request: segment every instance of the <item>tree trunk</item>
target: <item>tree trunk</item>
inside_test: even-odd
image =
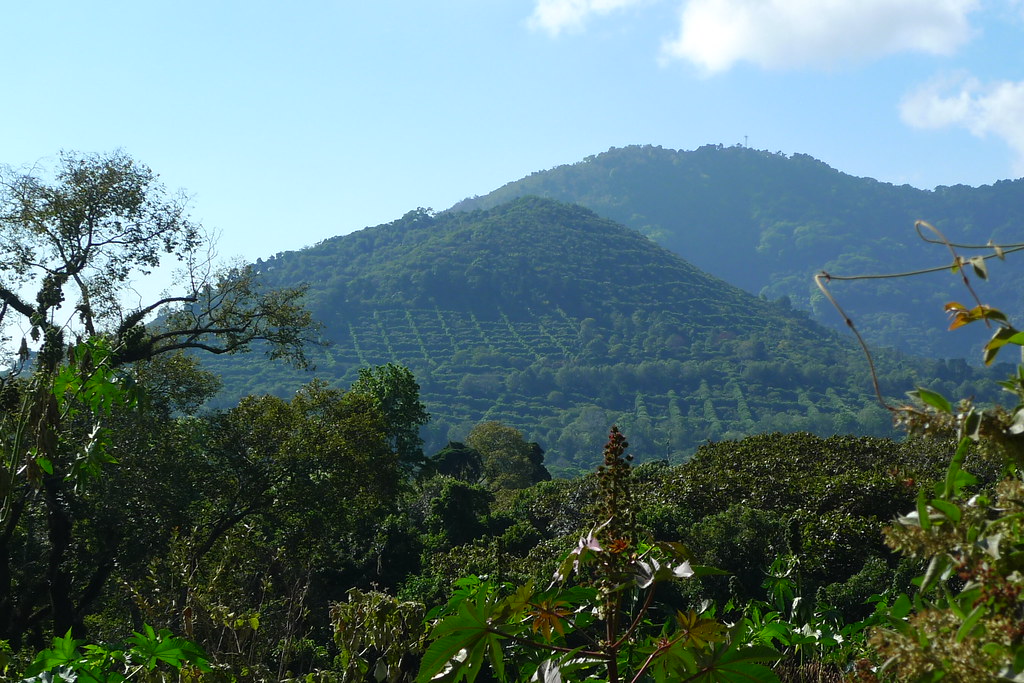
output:
[[[55,475],[47,475],[44,480],[44,499],[47,510],[47,528],[50,545],[50,554],[47,567],[47,577],[54,636],[64,636],[70,629],[73,637],[84,637],[84,627],[77,617],[73,600],[71,596],[71,578],[65,568],[65,559],[72,542],[72,522],[66,510],[62,499],[61,480]]]

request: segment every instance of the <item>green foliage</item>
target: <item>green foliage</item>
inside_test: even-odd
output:
[[[369,395],[386,421],[388,436],[401,463],[407,467],[419,466],[423,464],[422,440],[419,435],[420,428],[428,422],[430,417],[420,400],[419,387],[412,373],[408,368],[392,363],[372,368],[360,368],[357,381],[352,384],[350,391]]]
[[[918,561],[926,570],[914,580],[912,598],[903,593],[887,610],[884,626],[875,630],[871,642],[882,665],[879,673],[910,681],[1019,680],[1024,674],[1024,650],[1020,620],[1024,542],[1020,521],[1024,511],[1020,503],[1024,493],[1021,473],[1024,414],[1024,370],[1019,369],[1000,385],[1017,399],[1011,411],[998,406],[982,410],[967,398],[954,405],[939,392],[921,387],[909,393],[915,404],[889,408],[911,434],[956,434],[957,444],[942,480],[918,488],[913,510],[903,515],[885,532],[887,544],[905,556]],[[983,361],[988,365],[1006,345],[1024,346],[1024,336],[1016,331],[1002,311],[981,303],[965,271],[969,265],[975,276],[986,280],[989,272],[982,257],[965,258],[934,226],[918,221],[918,231],[927,230],[953,254],[953,269],[978,304],[970,308],[954,301],[945,305],[953,330],[981,320],[995,331],[983,352]],[[967,470],[983,471],[980,455],[996,461],[1002,480],[993,486]],[[1002,259],[1004,250],[989,243],[994,255]],[[839,307],[824,285],[821,290]]]
[[[470,483],[479,482],[483,476],[483,461],[479,452],[459,442],[449,441],[447,445],[437,453],[431,457],[428,469],[442,475],[449,476]]]
[[[39,632],[52,625],[56,634],[72,629],[80,635],[81,616],[97,597],[90,585],[102,585],[114,556],[96,562],[97,556],[111,550],[101,544],[75,543],[90,535],[74,525],[74,514],[88,509],[91,498],[102,494],[104,477],[119,461],[115,445],[118,422],[135,408],[137,395],[130,377],[114,370],[115,351],[103,337],[92,337],[69,349],[67,362],[52,369],[40,368],[28,377],[7,377],[1,381],[8,401],[0,415],[3,431],[0,482],[0,604],[6,605],[6,618],[0,620],[0,634],[19,648],[26,633]]]
[[[483,475],[489,486],[494,489],[508,489],[525,488],[539,481],[550,479],[550,475],[542,464],[543,453],[536,444],[527,444],[519,430],[494,421],[477,424],[469,433],[466,440],[468,445],[481,454]]]
[[[905,565],[883,542],[881,530],[888,520],[914,502],[917,483],[942,480],[951,448],[947,440],[925,439],[899,443],[878,439],[839,437],[823,439],[807,434],[768,434],[704,447],[693,460],[678,466],[649,461],[632,470],[632,508],[640,536],[682,541],[691,552],[695,562],[728,570],[729,576],[706,576],[662,588],[661,598],[678,609],[699,605],[704,599],[741,604],[749,600],[768,600],[763,584],[767,567],[776,556],[796,556],[801,561],[793,576],[799,578],[803,600],[810,611],[836,611],[838,623],[856,623],[872,614],[866,599],[893,589],[903,590],[916,567]],[[443,588],[467,572],[488,576],[492,581],[546,585],[557,566],[556,557],[569,551],[601,515],[594,501],[601,499],[598,475],[568,481],[558,480],[496,495],[487,518],[481,509],[473,513],[475,536],[460,546],[424,555],[420,573],[403,583],[402,596],[432,604],[441,599]]]
[[[491,532],[489,515],[494,494],[482,485],[469,483],[444,475],[437,475],[420,480],[407,498],[413,524],[420,533],[421,545],[426,553],[442,553],[471,542]]]
[[[120,648],[96,644],[88,644],[86,640],[72,638],[70,632],[61,637],[55,637],[51,647],[39,653],[24,674],[23,681],[81,681],[89,683],[119,683],[123,681],[166,681],[166,672],[174,672],[181,680],[198,679],[202,672],[210,672],[211,668],[202,649],[190,641],[174,636],[165,628],[157,632],[150,625],[145,625],[142,633],[134,632]]]
[[[728,629],[724,624],[697,611],[663,611],[654,598],[658,585],[719,571],[692,564],[687,549],[679,543],[638,541],[632,509],[632,487],[625,440],[614,427],[604,451],[604,462],[599,477],[599,523],[561,560],[548,589],[538,589],[532,580],[520,585],[501,585],[472,576],[456,581],[456,592],[444,606],[433,611],[428,645],[416,681],[476,679],[487,668],[500,680],[534,678],[544,680],[580,679],[595,676],[612,683],[624,680],[688,681],[779,680],[765,664],[779,658],[774,648],[749,642],[743,629]]]
[[[288,401],[269,396],[248,398],[230,412],[200,419],[194,441],[189,442],[192,469],[185,480],[193,489],[185,526],[178,529],[168,551],[152,561],[145,572],[131,584],[128,599],[149,621],[181,626],[185,633],[216,651],[217,661],[259,679],[279,679],[289,673],[329,666],[331,660],[322,634],[329,630],[325,605],[341,599],[349,587],[378,581],[390,584],[410,570],[409,534],[401,516],[394,513],[405,477],[388,438],[387,424],[372,397],[351,391],[343,392],[314,381]]]
[[[364,592],[353,588],[348,593],[348,600],[331,605],[331,619],[334,632],[334,640],[339,649],[338,662],[343,681],[362,681],[371,678],[378,682],[396,683],[409,680],[414,676],[425,647],[426,628],[424,624],[425,609],[421,603],[402,602],[377,591]]]
[[[903,680],[928,681],[942,680],[969,681],[986,679],[1015,680],[1024,673],[1024,648],[1021,644],[1020,596],[1024,586],[1024,529],[1019,522],[1024,515],[1024,485],[1020,477],[1020,430],[1015,428],[1024,409],[1024,376],[1020,371],[1002,384],[1019,399],[1014,409],[979,410],[964,400],[955,409],[944,397],[922,390],[913,393],[925,407],[905,406],[900,414],[912,432],[956,428],[960,442],[949,463],[945,479],[919,491],[914,511],[899,517],[896,524],[885,531],[888,545],[927,566],[924,574],[915,579],[916,594],[892,610],[888,627],[877,632],[872,641],[887,669]],[[986,352],[987,360],[1007,343],[1024,346],[1024,338],[1000,332],[1012,329],[1001,312],[980,306],[972,312],[961,306],[951,306],[954,327],[981,319],[1000,323]],[[978,490],[979,479],[965,469],[969,458],[980,451],[1005,463],[1004,479],[995,486]]]

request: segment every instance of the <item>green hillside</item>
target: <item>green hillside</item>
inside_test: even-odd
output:
[[[914,230],[915,220],[927,220],[942,230],[951,241],[970,244],[1021,242],[1024,225],[1024,179],[976,188],[958,186],[926,191],[846,175],[809,156],[772,153],[741,147],[708,146],[689,152],[636,146],[611,150],[576,163],[533,174],[485,195],[460,202],[452,210],[488,208],[522,195],[536,195],[582,205],[645,234],[702,269],[740,287],[773,300],[787,296],[797,308],[811,311],[817,321],[838,329],[842,321],[813,284],[811,276],[823,269],[837,275],[890,273],[951,263],[950,255],[943,246],[923,244]],[[913,279],[836,285],[835,292],[870,341],[925,356],[978,358],[983,334],[935,335],[944,322],[943,304],[968,297],[957,277],[942,273]],[[1024,312],[1024,301],[1015,282],[1023,267],[1011,257],[1005,263],[991,262],[992,283],[978,283],[981,298],[1019,318]]]
[[[425,433],[428,450],[462,438],[480,420],[498,420],[516,427],[547,450],[548,463],[557,471],[592,465],[608,426],[615,423],[628,433],[639,457],[681,460],[703,442],[760,432],[806,430],[818,433],[890,434],[889,415],[872,401],[865,360],[850,344],[785,305],[760,299],[702,272],[641,235],[580,207],[527,197],[485,212],[432,214],[417,210],[394,222],[330,240],[301,251],[280,254],[258,264],[269,286],[309,284],[308,304],[325,325],[324,336],[331,346],[311,351],[316,373],[303,373],[265,364],[259,356],[216,358],[208,364],[225,378],[224,406],[251,392],[287,395],[314,376],[345,387],[355,379],[358,368],[395,361],[413,369],[433,418]],[[915,363],[889,356],[880,359],[885,389],[896,396],[913,387],[915,375],[942,380],[936,388],[957,396],[978,392],[964,363]]]

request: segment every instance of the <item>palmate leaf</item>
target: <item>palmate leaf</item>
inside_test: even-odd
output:
[[[446,669],[452,669],[456,676],[463,674],[469,683],[475,679],[482,665],[485,653],[489,648],[492,664],[499,675],[503,675],[503,662],[499,637],[488,630],[488,622],[495,605],[485,596],[480,595],[475,601],[468,597],[458,605],[457,613],[444,619],[435,626],[430,636],[433,641],[423,655],[416,683],[425,683],[443,674]]]
[[[540,664],[536,672],[534,679],[540,683],[562,683],[562,678],[557,659],[547,659]]]
[[[728,574],[724,570],[700,565],[693,565],[687,560],[677,565],[665,565],[653,557],[636,562],[633,567],[634,580],[639,588],[646,589],[655,584],[665,581],[715,574]]]
[[[205,653],[195,644],[185,639],[174,637],[168,629],[161,629],[158,633],[147,623],[144,627],[145,634],[134,632],[132,636],[127,639],[132,646],[132,655],[145,661],[145,667],[151,671],[161,662],[165,663],[175,668],[179,668],[186,663],[192,663],[204,670],[209,670],[208,664],[205,658]]]
[[[561,683],[565,680],[573,681],[582,680],[586,677],[575,674],[593,669],[599,666],[606,666],[606,660],[582,656],[578,654],[585,648],[581,646],[569,652],[545,660],[540,663],[536,671],[530,679],[539,683]]]
[[[697,683],[779,683],[779,677],[768,667],[761,662],[777,661],[781,656],[773,649],[764,645],[742,646],[734,639],[731,643],[714,645],[709,653],[697,657],[698,674],[688,679]]]
[[[668,683],[686,678],[688,674],[694,673],[697,668],[697,662],[693,651],[684,646],[682,640],[674,642],[670,647],[661,650],[652,661],[647,671],[654,679],[656,683]],[[640,653],[648,656],[659,648],[655,647],[641,648]]]
[[[26,676],[32,676],[77,662],[83,657],[79,649],[86,641],[72,638],[70,628],[64,637],[54,637],[52,648],[41,651],[26,672]]]
[[[567,601],[551,598],[549,599],[541,600],[534,604],[529,614],[533,617],[532,628],[533,633],[540,631],[546,641],[550,642],[552,630],[564,638],[565,634],[563,620],[572,615],[573,611]]]
[[[703,648],[711,643],[722,642],[726,635],[726,626],[714,619],[702,618],[693,609],[686,612],[677,611],[676,620],[681,633],[685,633],[685,637],[681,640],[684,646],[689,647]]]
[[[530,605],[535,593],[533,579],[531,579],[525,584],[519,586],[513,594],[506,599],[506,603],[512,613],[519,613],[523,611]]]

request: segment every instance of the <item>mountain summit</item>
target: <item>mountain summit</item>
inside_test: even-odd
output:
[[[959,249],[966,256],[995,253],[986,244],[1020,242],[1024,221],[1024,180],[1002,181],[987,187],[941,187],[928,191],[846,175],[809,156],[765,152],[743,147],[706,146],[691,152],[636,146],[611,150],[576,163],[533,174],[480,197],[465,200],[451,208],[455,211],[492,207],[519,196],[536,195],[579,204],[642,233],[706,271],[744,289],[772,300],[785,297],[826,325],[840,330],[843,322],[813,284],[813,275],[823,269],[835,275],[889,274],[953,263],[946,246],[925,243],[914,230],[917,219],[935,224],[952,242],[981,247]],[[944,335],[944,303],[967,298],[959,276],[948,272],[921,277],[835,285],[835,294],[867,337],[875,344],[891,345],[916,354],[977,359],[985,333],[973,330]],[[1012,255],[1005,262],[991,261],[991,283],[976,282],[982,300],[1005,310],[1014,319],[1024,318],[1024,304],[1015,282],[1024,271],[1024,263]]]

